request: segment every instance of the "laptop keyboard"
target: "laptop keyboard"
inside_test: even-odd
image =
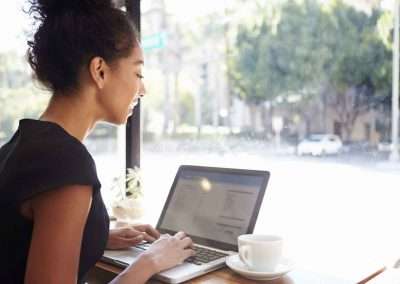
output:
[[[221,258],[228,256],[228,254],[223,253],[210,249],[202,247],[197,246],[195,245],[194,249],[196,253],[196,255],[188,258],[184,261],[190,263],[197,265],[200,265],[208,263],[218,259]],[[150,247],[151,243],[141,243],[135,246],[135,247],[142,250],[146,250]]]
[[[218,259],[221,258],[228,256],[228,254],[223,253],[210,249],[209,249],[202,247],[195,246],[194,249],[196,253],[196,255],[188,258],[184,261],[198,265],[201,265]]]

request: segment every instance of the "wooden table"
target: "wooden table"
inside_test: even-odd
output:
[[[355,284],[348,281],[337,279],[333,277],[299,269],[295,269],[284,277],[278,279],[267,281],[256,281],[245,279],[228,268],[223,268],[218,270],[188,281],[185,283],[200,284],[259,284],[263,283],[268,284]],[[117,274],[123,271],[119,268],[100,261],[96,264],[96,268]],[[155,280],[150,280],[148,284],[159,284],[163,282]]]
[[[278,279],[267,281],[255,281],[247,279],[237,274],[228,268],[226,267],[215,271],[196,278],[184,283],[201,284],[236,284],[240,283],[247,284],[259,284],[263,283],[268,284],[355,284],[354,282],[342,280],[334,277],[321,274],[296,268],[285,276]],[[115,275],[120,273],[122,269],[113,265],[99,261],[96,265],[96,269],[110,273]],[[111,222],[111,228],[123,227],[127,225],[126,223]],[[151,279],[148,283],[151,284],[159,284],[163,282]],[[148,223],[146,219],[145,219],[137,223]],[[95,283],[106,283],[108,282],[96,281]]]
[[[396,268],[398,269],[387,267],[389,268],[382,268],[377,271],[373,274],[368,277],[364,278],[366,279],[356,284],[396,284],[400,283],[400,269]]]

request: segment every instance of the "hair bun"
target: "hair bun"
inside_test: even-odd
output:
[[[30,0],[31,7],[29,12],[37,12],[42,18],[46,18],[52,16],[59,15],[69,11],[82,11],[89,12],[97,10],[105,9],[113,7],[111,0]]]

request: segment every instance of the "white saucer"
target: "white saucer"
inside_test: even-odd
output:
[[[294,263],[288,259],[283,258],[276,268],[275,271],[271,272],[252,271],[242,262],[237,254],[236,255],[232,255],[226,258],[226,262],[227,266],[237,273],[247,278],[254,280],[270,280],[282,277],[287,273],[291,271],[294,265]]]

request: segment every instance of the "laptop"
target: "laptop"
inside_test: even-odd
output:
[[[192,238],[195,245],[196,255],[188,259],[182,264],[157,274],[153,277],[167,283],[180,283],[223,267],[227,256],[238,253],[237,236],[252,233],[254,228],[270,175],[269,171],[261,171],[242,169],[234,169],[186,165],[181,165],[178,170],[156,227],[163,234],[174,234],[179,231],[183,231]],[[143,243],[126,250],[106,250],[101,260],[123,268],[134,262],[138,255],[148,248],[151,244]]]

